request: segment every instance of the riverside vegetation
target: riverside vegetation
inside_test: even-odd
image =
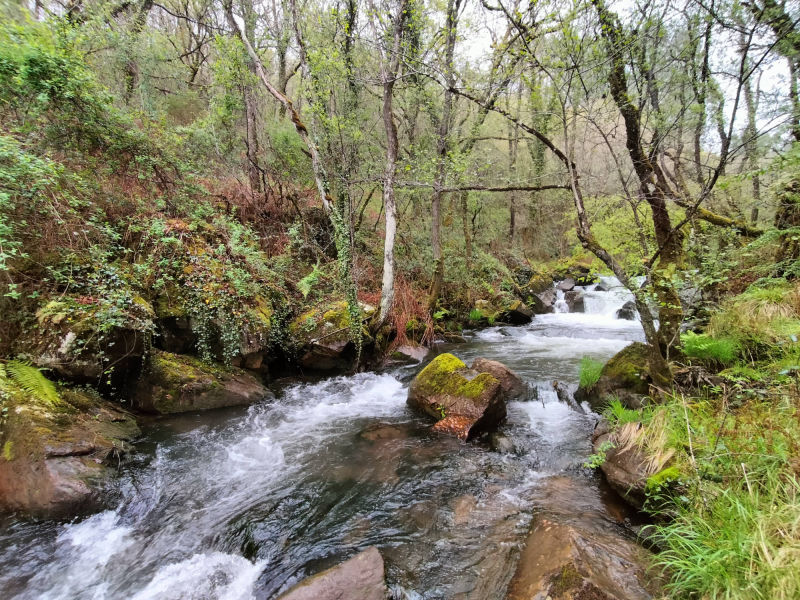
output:
[[[586,466],[603,472],[614,489],[650,520],[638,533],[669,598],[800,599],[800,68],[800,12],[786,2],[484,2],[236,0],[0,2],[0,506],[23,516],[70,517],[95,504],[103,481],[141,436],[137,418],[257,403],[274,397],[268,386],[289,375],[349,373],[421,360],[435,342],[458,343],[464,328],[526,324],[558,308],[581,313],[585,287],[613,275],[631,296],[617,317],[640,321],[643,336],[605,363],[587,355],[581,362],[576,397],[602,416]],[[456,356],[443,355],[419,374],[428,402],[421,409],[464,440],[504,419],[503,378],[484,364],[475,376]],[[489,394],[486,409],[457,403]]]

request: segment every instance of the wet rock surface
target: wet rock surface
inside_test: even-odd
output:
[[[169,414],[251,404],[265,399],[274,398],[273,394],[251,375],[239,369],[209,365],[193,358],[157,351],[151,356],[147,370],[135,385],[132,394],[133,404],[138,410],[160,414]]]
[[[565,292],[564,299],[570,312],[585,312],[585,299],[583,292],[579,290],[572,290]]]
[[[280,596],[278,600],[386,600],[390,594],[384,579],[384,563],[378,548],[370,547],[343,563],[310,577]]]
[[[140,434],[135,419],[121,408],[103,400],[92,392],[64,390],[57,403],[46,403],[6,383],[4,389],[8,411],[0,433],[0,509],[15,510],[41,516],[61,516],[92,508],[96,488],[130,448],[130,442]]]
[[[572,477],[556,476],[545,480],[538,491],[537,499],[547,501],[548,510],[535,517],[507,591],[507,600],[645,600],[658,596],[660,582],[656,574],[648,570],[651,554],[632,539],[619,525],[635,515],[622,505],[618,507],[608,503],[609,498],[601,504],[584,497],[581,481]]]
[[[472,370],[479,373],[488,373],[494,377],[499,381],[504,394],[508,400],[515,399],[527,399],[528,393],[528,387],[517,374],[502,363],[484,358],[476,358],[471,365]]]
[[[616,314],[616,318],[620,319],[631,320],[636,320],[638,313],[635,303],[632,301],[627,301],[621,308],[617,310]]]
[[[639,509],[643,508],[646,498],[646,488],[648,479],[654,472],[643,450],[633,443],[625,439],[620,439],[620,434],[611,432],[607,421],[603,418],[598,425],[593,435],[593,446],[594,452],[604,454],[605,458],[600,467],[610,486],[624,499],[633,506]],[[635,427],[639,424],[628,424],[629,428]]]
[[[544,517],[537,520],[527,540],[515,573],[508,589],[507,600],[649,600],[653,595],[647,590],[648,578],[646,571],[647,552],[634,542],[621,537],[595,531],[583,530],[573,525],[550,518]]]

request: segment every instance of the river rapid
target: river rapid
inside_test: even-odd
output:
[[[397,599],[502,599],[533,517],[551,512],[589,529],[623,534],[631,516],[597,475],[581,465],[591,453],[591,434],[597,416],[559,401],[552,387],[554,379],[577,388],[579,361],[585,355],[604,360],[643,335],[639,322],[615,319],[615,311],[630,297],[620,288],[601,292],[586,290],[585,313],[558,312],[535,317],[531,325],[467,332],[467,344],[441,345],[436,350],[452,352],[468,363],[479,355],[502,362],[517,372],[535,391],[530,400],[510,403],[504,433],[513,445],[513,452],[492,452],[485,443],[467,443],[429,433],[430,423],[410,412],[405,404],[408,386],[420,365],[284,386],[276,400],[250,407],[163,419],[145,429],[145,438],[106,491],[108,510],[70,522],[0,519],[0,587],[2,598],[33,599],[233,600],[273,598],[306,576],[333,565],[374,544],[386,561],[387,580]]]

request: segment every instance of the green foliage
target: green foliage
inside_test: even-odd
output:
[[[583,464],[584,468],[596,469],[603,465],[607,458],[607,452],[615,447],[611,441],[605,440],[599,447],[597,452],[589,456]]]
[[[60,401],[60,396],[53,382],[46,378],[40,370],[29,363],[16,360],[11,360],[5,363],[3,371],[0,371],[0,376],[5,375],[26,392],[38,400],[52,406],[57,405]]]
[[[612,398],[603,412],[603,414],[609,422],[612,428],[618,428],[625,424],[638,422],[646,419],[646,416],[635,410],[629,409],[623,405],[618,398]]]
[[[709,497],[705,506],[684,507],[672,522],[656,527],[656,537],[666,548],[656,556],[657,564],[672,576],[668,588],[672,597],[728,598],[734,600],[789,600],[800,597],[800,481],[794,476],[783,477],[776,468],[760,474],[757,480],[743,467],[740,473],[740,482]]]
[[[307,275],[297,282],[297,287],[302,293],[304,298],[307,298],[313,286],[317,284],[322,273],[319,267],[319,262],[313,268],[312,272]]]
[[[582,356],[579,367],[579,379],[581,388],[588,388],[594,385],[600,378],[604,363],[588,356]]]
[[[728,338],[714,338],[706,334],[697,334],[693,332],[688,332],[681,335],[681,340],[684,353],[687,357],[709,363],[723,365],[728,365],[735,361],[739,353],[739,345],[734,339]]]

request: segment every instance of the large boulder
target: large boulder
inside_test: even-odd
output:
[[[553,311],[557,298],[556,290],[551,287],[533,297],[537,299],[541,302],[537,304],[537,314],[542,314]]]
[[[380,553],[375,547],[370,547],[343,563],[308,578],[280,596],[277,600],[386,600],[390,594],[385,582],[384,563]]]
[[[135,385],[131,394],[134,406],[142,411],[160,414],[168,414],[252,404],[264,399],[273,397],[272,393],[251,375],[237,368],[208,364],[194,358],[158,351],[154,351],[144,372]]]
[[[391,362],[408,364],[411,363],[421,363],[430,353],[430,347],[408,343],[396,347],[392,352],[390,357]]]
[[[638,445],[623,437],[630,435],[630,430],[640,424],[636,423],[628,424],[622,434],[618,432],[611,432],[608,423],[603,419],[598,424],[592,438],[594,453],[604,457],[600,467],[610,486],[624,499],[634,507],[641,509],[646,499],[645,494],[647,478],[652,474],[648,468],[648,461],[643,451]]]
[[[501,387],[507,399],[527,399],[528,395],[528,387],[517,374],[502,363],[484,358],[476,358],[471,365],[472,370],[479,373],[488,373],[500,382]]]
[[[565,302],[568,306],[569,312],[585,312],[585,297],[583,292],[579,290],[573,290],[565,292],[564,297]]]
[[[136,376],[141,368],[153,331],[153,309],[143,298],[136,296],[112,301],[106,299],[86,296],[66,297],[50,301],[37,311],[37,327],[21,339],[17,348],[19,354],[28,357],[36,366],[51,370],[63,378],[78,382],[96,384],[110,379],[117,383]]]
[[[352,368],[357,357],[355,345],[351,339],[351,319],[347,302],[340,301],[329,304],[323,304],[302,314],[292,321],[289,326],[291,344],[295,347],[298,363],[302,368],[312,371],[346,371]],[[375,311],[374,307],[361,305],[362,317],[367,318]],[[368,332],[362,327],[362,336],[367,340]]]
[[[56,398],[47,399],[25,391],[4,377],[0,377],[0,395],[5,416],[0,428],[0,509],[17,510],[29,514],[51,517],[67,516],[92,505],[96,487],[129,448],[129,442],[140,434],[135,419],[119,407],[103,400],[92,391],[62,389]]]
[[[654,596],[648,588],[655,587],[652,576],[647,573],[649,553],[636,543],[610,531],[600,530],[585,530],[563,519],[540,517],[532,528],[507,591],[506,600],[648,600]]]
[[[636,342],[626,347],[611,358],[604,366],[597,382],[586,388],[579,388],[575,395],[576,401],[587,401],[594,410],[601,410],[610,398],[617,397],[624,406],[634,409],[641,408],[649,391],[650,380],[648,368],[648,361],[649,349],[644,343]]]
[[[593,449],[596,454],[603,457],[600,467],[608,483],[624,500],[637,509],[642,509],[651,488],[668,484],[671,480],[678,479],[676,467],[669,467],[673,453],[663,451],[650,455],[645,451],[639,438],[640,423],[628,423],[613,431],[606,419],[602,419],[597,425],[592,437]]]
[[[482,432],[491,431],[504,421],[506,414],[506,401],[501,382],[488,372],[479,373],[466,367],[465,363],[453,355],[446,353],[438,356],[415,377],[410,387],[407,402],[411,408],[440,422],[435,426],[435,430],[456,436],[462,439],[469,439]]]
[[[520,300],[513,301],[509,306],[504,308],[500,316],[500,320],[515,325],[521,325],[530,323],[535,312]]]

